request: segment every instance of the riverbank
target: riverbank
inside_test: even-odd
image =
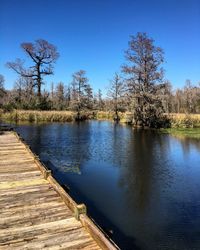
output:
[[[24,122],[36,122],[34,123],[43,122],[71,122],[75,121],[77,116],[76,112],[70,111],[48,111],[26,110],[14,110],[10,112],[3,112],[3,110],[0,110],[0,119],[5,121]],[[169,120],[169,127],[178,129],[185,129],[189,132],[188,128],[200,128],[200,114],[177,114],[174,113],[170,114],[165,114]],[[115,112],[95,111],[84,111],[80,113],[81,120],[89,120],[93,119],[100,120],[113,120],[115,116]],[[131,124],[132,116],[131,112],[119,112],[120,122],[125,123]]]
[[[182,114],[170,113],[172,114],[168,114],[167,116],[169,119],[171,126],[171,128],[184,128],[182,129],[189,128],[200,128],[200,114]]]
[[[44,111],[26,110],[14,110],[11,112],[0,112],[0,119],[7,121],[22,122],[36,122],[34,123],[41,122],[71,122],[75,120],[75,113],[71,111]],[[84,114],[85,117],[88,114]]]
[[[3,112],[3,110],[0,110],[0,119],[5,121],[24,122],[36,122],[34,123],[41,122],[72,122],[76,120],[77,114],[76,112],[72,111],[49,111],[27,110],[14,110],[10,112]],[[84,111],[80,113],[80,119],[83,120],[89,120],[93,119],[102,120],[113,120],[115,116],[115,112],[94,111]],[[127,122],[126,118],[128,115],[128,113],[123,113],[119,112],[119,116],[121,121],[123,122]]]
[[[170,134],[176,137],[181,138],[189,138],[200,139],[200,128],[170,128],[166,129],[160,129],[161,133],[165,133]]]

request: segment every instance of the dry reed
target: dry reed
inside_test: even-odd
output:
[[[76,118],[76,112],[70,111],[44,111],[22,110],[15,110],[11,112],[3,112],[3,110],[0,110],[0,119],[10,121],[14,121],[18,122],[18,121],[41,122],[73,122]],[[170,114],[166,114],[167,118],[169,119],[169,123],[172,128],[200,128],[200,114],[180,114],[172,113]],[[110,120],[111,120],[115,117],[115,113],[110,111],[83,111],[80,116],[84,119]],[[129,112],[124,112],[126,113],[119,112],[120,121],[126,123],[131,123],[132,118],[132,114]]]

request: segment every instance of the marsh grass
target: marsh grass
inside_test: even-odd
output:
[[[7,121],[12,121],[19,122],[17,121],[25,122],[23,121],[30,122],[36,122],[34,123],[43,122],[71,122],[76,120],[76,112],[70,111],[45,111],[23,110],[14,110],[10,112],[5,112],[2,110],[0,110],[0,119]],[[174,128],[181,128],[185,129],[192,128],[200,128],[200,114],[178,114],[172,113],[174,114],[165,114],[169,120],[169,127]],[[81,116],[82,120],[94,119],[101,120],[111,120],[115,117],[115,113],[110,111],[82,111]],[[125,123],[131,123],[132,119],[132,112],[124,112],[126,113],[119,112],[120,122]]]
[[[168,117],[170,121],[171,127],[172,128],[200,128],[200,114],[169,114]]]
[[[0,110],[0,119],[1,119],[5,121],[26,122],[36,122],[34,123],[43,122],[72,122],[76,120],[77,114],[76,112],[70,111],[45,111],[25,110],[14,110],[11,112],[3,112],[3,110]],[[93,119],[96,117],[96,113],[91,111],[81,111],[80,116],[81,120],[84,120]]]
[[[160,132],[163,133],[171,134],[172,135],[179,138],[189,138],[200,139],[200,128],[170,128],[166,129],[161,129]]]
[[[166,120],[168,121],[166,125],[167,126],[173,128],[200,128],[200,114],[177,114],[174,113],[170,114],[165,114]],[[113,120],[115,113],[113,112],[98,111],[96,117],[96,119],[101,120]],[[131,112],[124,112],[126,113],[119,112],[120,122],[125,123],[131,123],[133,116]]]
[[[75,113],[74,113],[70,111],[41,111],[23,110],[15,110],[11,112],[1,112],[0,115],[1,119],[4,120],[9,121],[13,121],[17,122],[20,121],[39,122],[70,122],[74,120],[75,118]]]
[[[113,120],[113,119],[115,115],[115,113],[111,111],[97,111],[96,115],[96,119],[99,120]],[[119,115],[120,117],[120,114]]]
[[[114,119],[116,115],[115,112],[111,111],[96,111],[96,117],[94,117],[98,120],[112,120]],[[129,119],[130,112],[118,112],[118,115],[120,119],[120,122],[125,123],[129,123],[130,117]]]

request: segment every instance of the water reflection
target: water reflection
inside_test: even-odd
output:
[[[56,177],[62,184],[68,184],[71,188],[71,195],[79,201],[87,204],[89,212],[105,230],[112,231],[111,235],[122,249],[167,250],[200,249],[199,235],[200,217],[200,181],[200,158],[199,154],[200,148],[200,141],[189,139],[181,140],[165,134],[161,135],[153,131],[134,130],[130,127],[108,122],[84,122],[86,123],[33,125],[19,126],[18,130],[31,145],[33,149],[44,161],[50,161]]]
[[[183,150],[185,154],[190,154],[190,151],[195,149],[199,151],[200,151],[200,141],[199,139],[191,138],[179,138],[179,140],[181,143]]]

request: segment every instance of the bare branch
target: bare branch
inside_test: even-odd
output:
[[[53,62],[54,64],[59,55],[55,46],[42,39],[40,39],[35,41],[35,43],[22,43],[21,46],[24,51],[32,60],[34,64],[35,65],[31,66],[27,69],[24,68],[22,60],[18,59],[14,62],[9,62],[8,61],[7,66],[13,70],[18,74],[23,77],[32,77],[37,84],[38,90],[38,95],[40,98],[41,94],[41,86],[43,82],[42,76],[49,75],[53,74]]]

